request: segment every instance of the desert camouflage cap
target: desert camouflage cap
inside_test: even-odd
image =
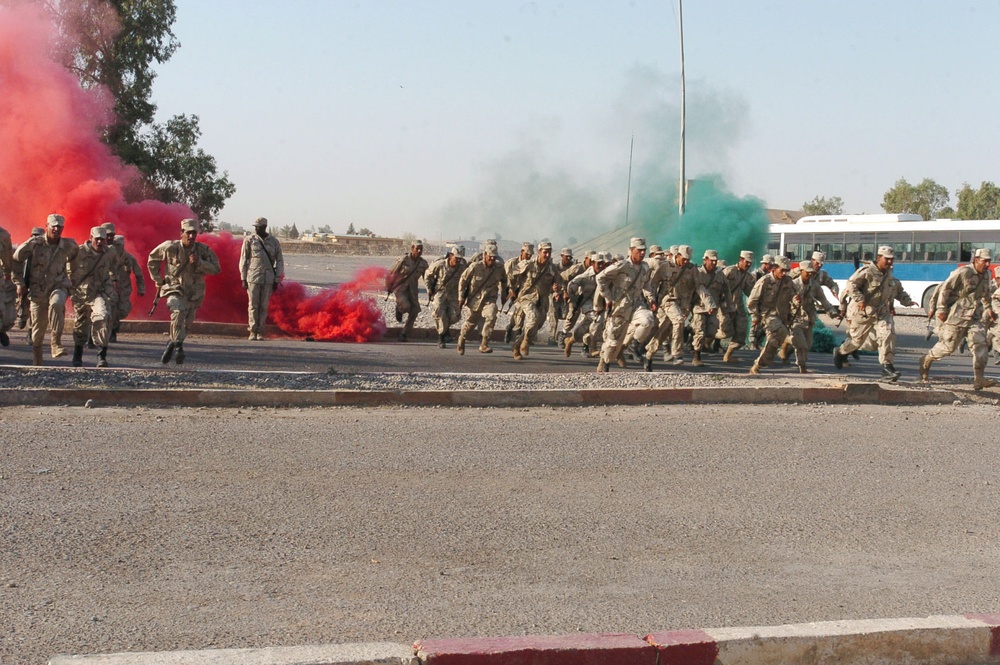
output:
[[[689,260],[693,258],[693,248],[688,245],[679,245],[676,253],[685,258]]]
[[[662,247],[654,244],[655,245],[650,245],[648,251],[649,255],[654,255],[662,253],[663,251]]]
[[[103,226],[96,226],[91,228],[90,233],[90,237],[94,239],[100,238],[103,239],[107,239],[107,233]]]
[[[193,219],[184,219],[181,223],[181,232],[193,231],[198,232],[199,230],[199,226],[197,220]]]
[[[464,258],[465,254],[465,247],[462,245],[456,245],[449,248],[449,253],[459,258]]]
[[[791,266],[790,260],[784,256],[778,256],[774,262],[775,267],[780,268],[785,270],[789,270]]]
[[[534,246],[532,243],[528,242],[524,242],[523,244],[522,242],[522,251],[525,251],[529,253],[529,254],[534,252]]]
[[[888,258],[894,258],[894,252],[892,246],[880,246],[877,252],[877,256],[882,256]]]
[[[826,252],[818,251],[814,251],[811,257],[813,261],[825,262],[827,258]]]
[[[45,234],[45,229],[41,227],[33,227],[31,232],[31,236],[35,237],[37,236],[41,236]]]
[[[560,255],[563,256],[567,256],[571,258],[573,257],[573,252],[572,248],[566,247],[565,247],[560,250]]]
[[[975,250],[974,258],[979,259],[984,259],[991,260],[991,250],[987,248],[980,248]]]
[[[644,238],[638,237],[634,237],[630,239],[629,249],[646,249],[646,242]]]
[[[799,268],[804,272],[813,273],[816,271],[814,265],[811,260],[807,260],[800,263]]]
[[[484,250],[484,256],[497,257],[498,255],[498,251],[496,245],[488,245]]]
[[[746,250],[740,251],[740,258],[748,261],[753,262],[754,258],[754,252]]]
[[[413,248],[423,248],[423,241],[420,239],[415,239],[411,241],[411,243],[410,247]]]
[[[548,249],[551,253],[552,247],[552,243],[547,241],[543,241],[538,244],[538,251],[540,252]]]
[[[264,217],[259,217],[254,220],[253,225],[255,227],[266,227],[268,224],[268,220]]]
[[[708,249],[704,252],[703,259],[714,260],[718,261],[718,254],[717,250],[712,249]]]
[[[56,214],[50,214],[47,218],[47,227],[63,227],[65,224],[65,219],[62,215]]]
[[[764,254],[761,260],[761,264],[773,264],[775,261],[773,256],[769,254]]]
[[[677,253],[680,246],[676,245],[672,245],[668,248],[667,253],[672,255]]]
[[[101,226],[109,236],[115,235],[116,229],[115,225],[110,222],[104,222]]]

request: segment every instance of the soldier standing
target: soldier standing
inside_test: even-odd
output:
[[[498,314],[497,298],[500,293],[506,301],[507,291],[507,284],[504,266],[499,260],[496,246],[487,246],[483,252],[482,260],[471,263],[462,273],[459,282],[459,308],[466,307],[466,320],[461,329],[457,345],[459,355],[464,355],[466,339],[469,333],[478,326],[482,324],[482,334],[479,353],[493,353],[488,343],[492,335]]]
[[[115,254],[107,246],[107,232],[101,225],[91,228],[90,239],[79,246],[79,251],[69,267],[69,275],[72,285],[72,299],[75,312],[75,318],[73,334],[74,344],[72,363],[74,367],[81,367],[83,363],[84,344],[93,341],[98,349],[97,367],[107,367],[106,358],[110,335],[115,297]]]
[[[104,250],[111,262],[111,266],[113,281],[116,281],[124,258],[124,247],[115,243],[116,235],[116,226],[109,221],[100,226],[105,231]],[[118,291],[116,284],[108,303],[110,319],[109,317],[110,342],[116,342],[119,323],[117,318],[118,304],[120,297]],[[88,339],[88,348],[94,348],[93,340]]]
[[[267,320],[269,301],[272,294],[280,285],[284,277],[284,267],[282,250],[278,239],[267,231],[268,221],[265,217],[259,217],[253,222],[254,232],[243,239],[239,265],[242,287],[248,292],[248,314],[249,340],[263,340],[263,331]]]
[[[832,317],[839,316],[838,305],[828,301],[821,287],[829,288],[835,299],[839,301],[839,288],[836,282],[823,267],[827,257],[826,253],[819,251],[812,252],[812,264],[815,269],[815,274],[812,280],[818,288],[814,289],[814,293],[818,296],[817,302],[823,305],[823,309]]]
[[[597,372],[607,372],[609,363],[617,361],[622,368],[626,367],[621,350],[634,340],[644,345],[653,331],[655,318],[644,290],[649,280],[649,266],[644,260],[646,248],[645,238],[634,237],[630,239],[629,257],[606,268],[596,276],[597,289],[602,305],[608,309],[600,360]]]
[[[565,292],[562,288],[551,294],[548,316],[549,322],[549,345],[562,344],[562,331],[568,318],[568,305]],[[581,264],[574,261],[572,248],[565,247],[560,250],[560,262],[556,267],[560,274],[572,273],[571,277],[578,273],[574,272]],[[561,283],[565,284],[569,281],[563,275]]]
[[[524,313],[518,302],[518,297],[522,278],[516,274],[520,264],[531,259],[534,253],[534,247],[533,243],[523,242],[519,257],[514,257],[506,261],[505,268],[508,285],[508,300],[511,304],[512,309],[509,321],[505,331],[504,342],[509,343],[514,338],[520,335],[524,324]]]
[[[901,374],[894,369],[895,333],[893,311],[893,302],[896,291],[892,270],[895,255],[891,246],[879,246],[876,260],[859,268],[849,280],[845,290],[850,302],[846,310],[841,312],[849,320],[846,340],[833,351],[834,366],[838,369],[843,368],[846,356],[864,345],[870,333],[874,332],[877,341],[883,381],[895,382]],[[906,293],[901,291],[901,302],[908,306],[915,305]]]
[[[185,357],[183,345],[189,327],[194,320],[197,309],[203,302],[205,295],[205,276],[219,273],[221,269],[218,257],[209,246],[196,240],[199,230],[198,220],[186,219],[181,222],[182,239],[164,242],[152,250],[147,260],[147,269],[158,290],[158,297],[166,297],[171,316],[170,341],[161,357],[161,362],[166,365],[176,352],[175,364],[183,364]]]
[[[418,280],[423,277],[428,267],[427,261],[422,258],[423,246],[422,240],[416,239],[411,242],[409,253],[398,259],[388,273],[386,280],[386,287],[388,292],[393,294],[396,300],[395,315],[397,323],[402,323],[404,313],[407,318],[403,328],[400,332],[398,340],[404,343],[412,332],[415,320],[421,309],[419,301]]]
[[[118,293],[115,318],[116,325],[120,327],[120,322],[128,316],[132,309],[131,295],[133,290],[132,281],[134,276],[137,292],[141,298],[146,294],[146,284],[142,269],[135,256],[126,250],[124,236],[116,235],[114,241],[120,252],[121,256],[116,282]],[[112,329],[111,342],[117,341],[118,328]]]
[[[461,317],[461,309],[459,305],[459,278],[467,265],[464,258],[464,246],[451,246],[447,255],[431,264],[424,275],[429,297],[432,301],[431,308],[437,327],[439,348],[445,348],[451,326],[458,323]]]
[[[750,271],[754,258],[753,251],[743,250],[740,254],[740,258],[737,263],[724,269],[723,274],[728,286],[728,299],[720,304],[720,334],[729,340],[726,352],[723,358],[724,362],[740,362],[732,354],[746,343],[748,331],[748,313],[744,298],[749,296],[752,291],[755,281]]]
[[[938,341],[920,361],[920,377],[922,381],[929,381],[929,370],[933,362],[948,356],[957,350],[962,339],[966,339],[973,356],[974,381],[973,387],[976,391],[995,386],[997,381],[984,377],[989,351],[986,340],[986,325],[993,325],[998,319],[991,306],[992,284],[990,274],[991,253],[989,249],[981,248],[975,251],[972,264],[957,268],[941,286],[935,305],[936,317],[940,322],[938,330]]]
[[[566,337],[574,327],[580,315],[579,298],[572,298],[568,292],[569,283],[592,266],[595,252],[588,250],[584,253],[582,262],[572,264],[569,268],[562,271],[561,276],[563,283],[568,287],[561,295],[566,305],[566,314],[563,326],[558,332],[556,342],[564,346]]]
[[[710,309],[718,306],[701,283],[697,267],[691,261],[693,250],[689,245],[680,245],[673,255],[672,262],[661,262],[656,274],[651,277],[649,284],[650,299],[656,308],[659,325],[655,336],[647,346],[644,364],[645,371],[651,371],[652,359],[659,347],[669,340],[670,348],[670,362],[674,365],[683,365],[684,326],[695,302],[699,302],[703,308]]]
[[[756,283],[747,302],[747,306],[752,318],[752,326],[755,331],[762,328],[766,331],[766,342],[763,349],[751,368],[749,374],[759,374],[761,369],[771,364],[778,349],[788,335],[792,319],[792,302],[798,300],[795,286],[787,273],[790,269],[790,261],[785,257],[777,257],[771,271]]]
[[[31,340],[33,352],[33,365],[42,366],[42,346],[46,330],[51,325],[50,341],[52,358],[62,357],[66,352],[61,342],[65,324],[65,307],[69,292],[70,284],[67,271],[69,263],[75,258],[79,250],[77,243],[71,239],[62,237],[65,221],[62,215],[52,214],[48,216],[44,235],[33,237],[18,247],[14,254],[15,260],[27,265],[28,285],[24,284],[23,275],[13,274],[20,298],[26,289],[30,300],[31,328]]]
[[[2,272],[0,284],[0,346],[7,347],[10,343],[8,332],[14,325],[17,317],[16,310],[17,290],[13,280],[14,265],[12,240],[9,233],[0,226],[0,268]]]

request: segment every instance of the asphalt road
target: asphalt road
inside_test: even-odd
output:
[[[409,643],[418,638],[619,631],[640,634],[662,629],[997,611],[1000,497],[994,432],[1000,417],[994,407],[678,407],[555,409],[187,410],[0,408],[0,658],[5,664],[42,662],[53,653],[188,649],[382,640]]]

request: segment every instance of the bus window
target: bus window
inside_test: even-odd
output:
[[[958,242],[930,242],[928,243],[915,243],[914,250],[916,260],[936,262],[936,261],[947,262],[958,262]]]
[[[971,262],[972,257],[973,247],[972,243],[963,242],[961,243],[960,256],[960,263],[966,263]]]
[[[905,242],[892,243],[895,256],[896,263],[912,261],[913,259],[912,243]]]

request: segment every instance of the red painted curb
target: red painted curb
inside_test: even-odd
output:
[[[660,665],[714,665],[719,653],[719,649],[716,640],[704,631],[692,629],[656,633],[646,636],[645,640],[656,648],[659,656]]]
[[[1000,656],[1000,614],[964,614],[965,618],[970,619],[977,620],[991,626],[991,639],[989,649],[989,656]]]
[[[627,634],[581,634],[562,636],[532,636],[516,637],[420,640],[413,645],[424,665],[656,665],[657,656],[656,649],[636,636]]]

